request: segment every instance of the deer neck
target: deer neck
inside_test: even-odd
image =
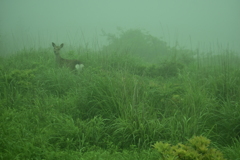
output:
[[[63,59],[58,52],[55,52],[56,57],[56,61],[59,63],[63,61]]]

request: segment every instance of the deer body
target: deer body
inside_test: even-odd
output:
[[[60,51],[64,44],[63,43],[59,46],[55,45],[54,41],[53,43],[52,41],[52,45],[54,49],[54,51],[56,58],[56,64],[60,67],[66,67],[73,71],[74,70],[81,71],[84,66],[79,60],[73,60],[65,59],[60,56]]]

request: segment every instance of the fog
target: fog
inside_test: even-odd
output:
[[[63,42],[67,45],[88,45],[98,50],[103,45],[107,43],[105,38],[102,35],[102,30],[108,33],[115,33],[118,26],[126,30],[131,29],[139,29],[147,31],[148,33],[165,41],[170,45],[174,45],[177,42],[184,47],[192,49],[199,48],[203,50],[222,47],[238,51],[240,50],[240,0],[213,0],[209,1],[197,0],[124,0],[119,1],[113,0],[89,0],[87,1],[81,0],[1,0],[0,5],[0,34],[1,54],[9,54],[24,47],[28,48],[49,47],[52,41],[59,43]]]

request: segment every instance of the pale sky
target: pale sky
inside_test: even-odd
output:
[[[84,40],[94,47],[97,41],[100,45],[105,44],[104,37],[101,36],[101,30],[115,34],[117,26],[125,29],[143,29],[147,31],[152,35],[162,39],[171,45],[177,41],[183,46],[191,49],[190,36],[192,43],[192,47],[206,48],[213,47],[219,44],[224,47],[229,45],[231,49],[240,51],[240,0],[147,0],[70,0],[0,0],[0,33],[1,43],[11,51],[12,48],[19,49],[26,47],[46,47],[50,46],[52,41],[59,43],[63,42],[70,45],[84,44]]]

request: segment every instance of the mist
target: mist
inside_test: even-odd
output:
[[[145,31],[154,36],[167,42],[169,46],[174,46],[176,42],[181,46],[191,49],[199,48],[206,51],[210,48],[228,48],[235,51],[240,51],[240,0],[197,1],[185,0],[178,1],[152,0],[151,1],[135,0],[130,1],[124,0],[118,1],[114,0],[110,1],[109,0],[93,1],[73,0],[65,1],[53,0],[49,1],[45,0],[40,1],[32,0],[1,0],[0,5],[0,38],[1,54],[10,54],[24,48],[30,48],[49,47],[52,41],[59,43],[64,43],[68,45],[79,45],[88,46],[97,50],[107,43],[106,39],[102,35],[102,30],[108,33],[115,33],[118,27],[125,29],[140,29]]]

